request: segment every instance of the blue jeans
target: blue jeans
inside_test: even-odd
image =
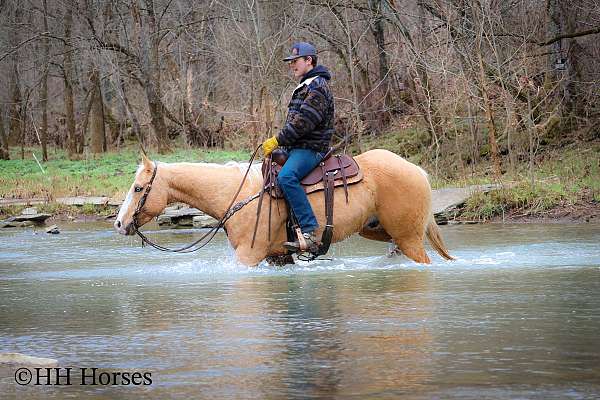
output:
[[[289,151],[288,158],[277,177],[278,183],[282,191],[298,222],[303,233],[308,233],[312,232],[318,227],[318,223],[314,215],[312,208],[302,187],[300,181],[314,169],[320,162],[324,155],[312,150],[295,148]]]

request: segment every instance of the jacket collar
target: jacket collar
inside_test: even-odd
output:
[[[301,79],[300,84],[293,90],[296,91],[304,85],[309,85],[312,81],[318,77],[322,77],[327,80],[331,80],[331,76],[327,68],[321,65],[317,65],[304,75]]]
[[[311,85],[309,84],[319,76],[314,76],[312,77],[311,77],[302,81],[300,84],[295,87],[294,92],[299,89],[305,85]]]

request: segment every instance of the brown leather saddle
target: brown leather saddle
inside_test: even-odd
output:
[[[302,186],[307,194],[322,190],[325,190],[325,177],[328,173],[333,182],[334,186],[344,186],[347,203],[348,201],[348,185],[356,183],[362,180],[363,176],[359,166],[353,158],[349,155],[344,154],[340,155],[332,155],[328,153],[320,164],[316,167],[305,177],[301,181]],[[274,198],[284,198],[283,194],[277,183],[277,176],[284,164],[287,156],[276,150],[271,157],[264,160],[262,168],[262,172],[266,191]]]
[[[318,253],[305,258],[311,260],[328,252],[333,232],[334,191],[336,186],[343,186],[347,205],[348,203],[348,186],[360,182],[363,178],[363,174],[355,160],[350,155],[332,155],[330,150],[318,166],[305,177],[301,181],[302,186],[307,194],[323,190],[324,194],[326,217],[326,223]],[[263,163],[262,170],[264,185],[260,195],[252,247],[254,243],[264,192],[268,193],[270,200],[284,197],[282,192],[277,183],[277,176],[287,159],[287,153],[278,149],[273,152],[271,156],[266,158]],[[300,236],[301,232],[289,207],[288,208],[288,239],[292,240],[293,236]],[[271,209],[271,204],[269,204],[269,227],[268,232],[270,241]]]

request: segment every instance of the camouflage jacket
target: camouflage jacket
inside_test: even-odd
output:
[[[303,148],[310,149],[320,152],[326,152],[329,148],[334,129],[334,103],[333,96],[328,84],[330,77],[329,71],[325,67],[318,65],[306,74],[294,91],[288,107],[288,112],[285,125],[277,136],[279,144],[289,148]]]

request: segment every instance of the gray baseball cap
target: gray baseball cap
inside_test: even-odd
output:
[[[311,44],[306,42],[298,42],[293,45],[291,50],[292,54],[289,56],[283,59],[283,61],[290,61],[300,57],[309,56],[316,56],[317,52],[315,47]]]

